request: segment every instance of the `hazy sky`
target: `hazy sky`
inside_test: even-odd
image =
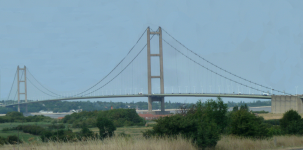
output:
[[[160,26],[193,51],[222,67],[238,75],[276,89],[283,90],[295,94],[297,85],[298,94],[303,92],[303,0],[253,0],[249,1],[237,0],[232,1],[188,0],[103,0],[88,1],[84,0],[46,0],[24,1],[10,0],[8,1],[0,1],[0,60],[1,82],[1,99],[5,99],[9,92],[17,66],[26,65],[34,76],[44,85],[57,91],[72,91],[86,88],[97,82],[113,68],[128,52],[130,48],[134,45],[145,29],[149,26],[155,30]]]

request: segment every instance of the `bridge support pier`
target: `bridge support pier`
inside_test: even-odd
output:
[[[302,95],[272,95],[271,100],[271,112],[275,114],[285,113],[286,111],[291,110],[291,109],[296,111],[301,114],[303,113],[303,102],[301,98]]]
[[[164,97],[148,97],[148,112],[149,114],[162,115],[168,114],[170,113],[169,111],[165,111],[165,108]],[[152,102],[153,102],[155,101],[159,101],[161,104],[161,111],[152,111]]]

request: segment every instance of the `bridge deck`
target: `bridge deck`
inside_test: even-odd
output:
[[[262,99],[271,99],[271,95],[266,96],[264,95],[246,94],[207,94],[197,93],[191,94],[179,93],[173,94],[173,93],[171,94],[150,94],[152,95],[145,94],[139,95],[141,94],[122,95],[106,95],[96,96],[78,97],[67,97],[56,99],[42,100],[30,101],[26,103],[20,103],[20,105],[33,103],[46,102],[55,101],[68,100],[72,100],[91,99],[95,99],[110,98],[114,98],[141,97],[216,97],[235,98],[243,98]],[[3,105],[4,107],[18,105],[18,103],[13,104]]]

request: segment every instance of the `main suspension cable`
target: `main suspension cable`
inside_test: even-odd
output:
[[[127,68],[128,68],[128,67],[138,56],[144,49],[147,45],[146,43],[145,45],[133,59],[122,69],[124,70],[122,70],[114,77],[106,83],[100,87],[91,92],[90,92],[86,94],[83,94],[85,95],[83,96],[88,95],[94,92],[99,90],[104,87],[112,81],[118,76]],[[153,40],[151,39],[155,36],[153,35],[150,40]]]
[[[32,77],[33,77],[35,81],[37,81],[40,86],[41,86],[49,92],[60,97],[61,96],[63,96],[58,94],[57,94],[48,89],[41,84],[31,73],[28,69],[27,70]],[[37,88],[32,82],[31,81],[32,85],[33,85]],[[38,90],[42,91],[39,89],[38,89]],[[48,93],[47,95],[49,95]],[[27,77],[27,79],[28,79],[28,78]],[[43,93],[44,93],[44,92],[43,91]]]
[[[12,85],[7,99],[8,101],[10,96],[15,80],[17,75],[17,71],[16,71]]]
[[[288,94],[290,95],[292,94],[287,93],[277,90],[262,85],[247,79],[243,78],[228,71],[216,65],[202,57],[188,48],[180,42],[177,40],[172,36],[165,30],[163,28],[161,29],[177,42],[189,51],[200,58],[219,69],[225,71],[225,72],[234,76],[243,80],[251,83],[262,87],[268,89],[279,92],[280,93]]]
[[[188,59],[202,67],[215,74],[231,81],[240,85],[242,85],[250,88],[253,89],[263,92],[264,92],[266,91],[259,90],[254,88],[241,83],[231,79],[220,74],[202,65],[186,55],[179,50],[177,49],[169,43],[163,38],[161,39],[175,50],[180,53],[180,54],[184,56]]]
[[[131,52],[141,39],[147,30],[147,28],[140,37],[135,44],[129,51],[125,57],[112,69],[108,74],[95,84],[89,88],[75,95],[76,96],[80,95],[90,90],[96,86],[106,78],[120,65],[126,58]]]

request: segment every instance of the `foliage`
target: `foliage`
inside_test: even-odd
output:
[[[241,105],[240,110],[249,111],[249,106],[248,108],[247,104],[243,104],[245,105]]]
[[[131,103],[125,102],[127,103],[121,102],[105,102],[99,101],[95,102],[87,101],[75,101],[71,102],[65,101],[53,101],[51,102],[46,102],[34,103],[28,104],[28,111],[31,112],[38,112],[41,110],[47,110],[55,112],[68,112],[73,109],[75,110],[80,109],[84,111],[91,111],[98,110],[96,111],[105,110],[110,110],[111,105],[112,107],[116,109],[122,108],[123,109],[127,108],[131,109],[135,109],[137,108],[141,110],[145,110],[148,109],[148,103],[146,102],[129,102]],[[265,106],[271,106],[271,101],[263,101],[257,100],[259,101],[250,102],[248,103],[244,101],[241,101],[237,103],[228,101],[228,104],[227,102],[228,107],[240,106],[246,104],[250,107]],[[168,109],[177,109],[184,105],[183,103],[167,101],[165,103],[165,108]],[[5,114],[8,112],[17,111],[17,107],[0,107],[0,114]],[[155,102],[153,103],[152,104],[152,108],[155,109],[160,109],[162,104]],[[21,112],[25,112],[25,108],[21,106]],[[2,101],[2,103],[11,102],[9,101]],[[38,101],[36,100],[27,100],[30,101]],[[188,104],[186,105],[190,105],[192,104]]]
[[[247,106],[252,107],[267,106],[271,106],[271,102],[270,100],[268,101],[264,101],[256,100],[258,101],[249,102],[241,101],[237,103],[232,101],[228,101],[227,103],[228,107],[241,106],[247,104]]]
[[[26,117],[22,115],[24,114],[20,112],[9,112],[4,116],[0,116],[0,123],[13,122],[51,122],[53,119],[52,118],[41,115],[30,116]]]
[[[270,112],[266,111],[262,110],[263,111],[252,111],[252,113],[261,114],[268,113]]]
[[[148,130],[143,132],[143,136],[147,138],[153,136],[157,136],[161,137],[165,136],[169,136],[175,137],[180,134],[184,137],[191,139],[193,143],[195,143],[198,147],[202,148],[209,147],[214,147],[217,143],[220,138],[220,133],[227,123],[227,116],[226,118],[227,107],[219,97],[216,101],[212,100],[209,100],[203,104],[200,100],[187,111],[181,114],[177,114],[172,116],[160,118],[156,120],[157,124],[153,128],[152,130]]]
[[[233,109],[233,111],[238,111],[238,109],[239,111],[238,106],[234,106]]]
[[[210,118],[212,118],[217,125],[220,130],[220,133],[222,133],[224,129],[227,125],[228,119],[226,115],[228,108],[228,106],[227,105],[223,103],[222,99],[219,96],[216,101],[211,99],[205,102],[201,107],[205,107],[205,115],[206,115]],[[200,103],[197,103],[197,107],[198,105]]]
[[[263,117],[259,117],[254,115],[254,114],[249,112],[245,109],[243,109],[232,113],[231,116],[231,121],[230,126],[231,134],[241,136],[255,138],[266,138],[271,136],[269,133],[267,126],[263,121],[264,121]]]
[[[17,127],[7,128],[6,127],[6,131],[16,130],[20,130],[24,132],[25,133],[27,133],[35,135],[41,135],[45,130],[46,132],[46,129],[40,126],[34,125],[18,125]]]
[[[293,124],[300,125],[299,121],[300,123],[301,121],[301,116],[297,113],[299,112],[292,110],[288,110],[290,111],[285,112],[283,115],[282,119],[280,121],[280,125],[282,130],[287,133],[290,134],[292,133],[288,133],[294,131],[294,127],[291,127]],[[298,128],[302,128],[299,126],[298,126]]]
[[[272,126],[268,129],[269,131],[269,133],[268,134],[272,136],[278,136],[283,135],[283,133],[280,127],[281,126]]]
[[[0,145],[9,144],[15,144],[22,143],[22,139],[21,141],[16,135],[12,135],[10,136],[6,137],[8,138],[0,137]]]
[[[93,137],[94,135],[94,133],[90,130],[89,129],[86,125],[84,125],[81,130],[80,133],[83,137]]]
[[[90,111],[92,112],[85,111],[78,113],[74,113],[70,115],[65,116],[62,120],[63,123],[67,123],[72,124],[72,127],[77,128],[81,127],[85,124],[89,127],[96,127],[97,120],[98,116],[105,117],[109,119],[113,122],[116,127],[127,126],[131,126],[135,125],[140,126],[144,126],[145,124],[145,120],[138,115],[135,110],[136,109],[112,109],[114,110],[100,111]]]
[[[7,138],[7,142],[11,144],[15,144],[22,143],[22,141],[15,135],[11,135],[13,136],[8,136]]]
[[[303,133],[303,121],[297,111],[292,110],[288,110],[290,111],[285,112],[282,118],[281,120],[280,118],[280,126],[284,134],[297,134],[302,135]]]
[[[80,140],[81,139],[81,135],[80,134],[76,134],[74,133],[70,130],[61,130],[53,131],[47,130],[43,132],[40,137],[43,142],[54,141],[62,141],[64,142],[71,141],[76,138]]]
[[[99,128],[100,138],[103,139],[107,137],[109,137],[113,136],[114,132],[116,129],[116,128],[111,120],[107,118],[103,117],[99,117],[97,120],[97,127]]]
[[[130,134],[126,134],[125,132],[122,132],[118,134],[118,136],[128,138],[130,137]]]
[[[272,119],[270,120],[264,120],[264,124],[265,123],[272,125],[280,125],[280,119]]]
[[[0,145],[8,144],[7,138],[1,137],[0,138]]]
[[[62,124],[56,124],[48,125],[48,128],[51,129],[64,129],[65,127],[65,125],[61,123]]]

